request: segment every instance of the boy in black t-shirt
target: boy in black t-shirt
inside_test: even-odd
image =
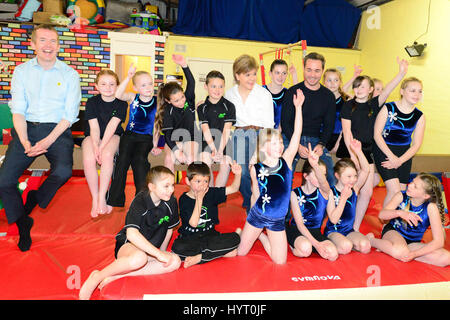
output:
[[[240,230],[238,227],[235,232],[229,233],[220,233],[215,230],[215,225],[219,223],[218,214],[218,205],[226,201],[227,195],[231,194],[239,190],[242,168],[235,162],[230,166],[235,178],[230,186],[217,188],[213,187],[209,187],[210,171],[208,165],[202,162],[189,164],[187,171],[186,183],[191,189],[187,192],[183,193],[179,199],[180,216],[182,224],[178,231],[179,235],[172,245],[172,251],[177,254],[184,263],[184,267],[186,268],[196,264],[203,263],[222,257],[231,257],[236,256],[238,246],[240,242]]]
[[[157,166],[150,169],[147,178],[148,190],[144,190],[137,194],[133,200],[127,213],[124,226],[116,237],[116,244],[114,253],[116,259],[102,270],[94,270],[82,286],[79,293],[79,300],[89,300],[93,292],[97,287],[102,288],[107,284],[122,277],[129,276],[163,274],[177,270],[182,262],[176,254],[166,251],[172,236],[173,230],[179,223],[178,205],[176,199],[173,195],[174,187],[174,175],[170,169],[162,166]]]
[[[231,152],[230,141],[231,127],[236,123],[236,112],[234,104],[223,97],[225,88],[225,78],[221,72],[213,70],[208,73],[206,77],[205,88],[208,93],[204,103],[200,104],[197,109],[197,112],[203,135],[203,142],[202,140],[200,159],[211,167],[213,162],[218,162],[220,165],[215,184],[216,188],[225,186],[229,173],[229,166],[227,161],[231,162]],[[211,174],[210,179],[210,185],[214,186],[213,176]]]

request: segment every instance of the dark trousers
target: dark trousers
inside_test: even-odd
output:
[[[29,157],[24,153],[24,149],[17,135],[16,131],[12,128],[12,139],[8,147],[3,164],[0,169],[0,197],[2,200],[7,218],[9,223],[14,223],[18,219],[24,215],[24,206],[22,197],[17,187],[18,180],[23,173],[32,163],[37,157]],[[48,149],[44,155],[50,163],[50,174],[41,185],[36,193],[36,197],[38,204],[41,208],[46,208],[58,190],[72,175],[74,143],[70,129],[66,129]],[[28,139],[32,145],[46,137],[55,127],[56,123],[35,123],[27,122],[27,127]]]
[[[112,206],[117,207],[123,207],[125,204],[125,188],[127,176],[127,172],[130,166],[132,166],[134,182],[136,190],[135,194],[147,187],[146,178],[148,172],[150,168],[150,164],[148,160],[148,155],[153,147],[153,137],[150,135],[138,134],[127,130],[120,138],[119,151],[115,164],[110,187],[107,194],[107,203]]]
[[[221,257],[237,248],[240,242],[240,237],[236,232],[228,233],[222,233],[222,234],[215,230],[211,230],[200,234],[196,233],[191,235],[184,235],[180,234],[174,241],[172,246],[172,250],[175,254],[179,255],[181,260],[184,261],[186,257],[202,254],[202,257],[200,263],[205,263]]]

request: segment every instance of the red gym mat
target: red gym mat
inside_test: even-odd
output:
[[[326,261],[315,254],[308,258],[296,258],[289,251],[287,263],[281,267],[272,263],[258,241],[246,257],[224,258],[186,269],[182,268],[172,273],[163,275],[131,277],[119,279],[94,292],[92,299],[142,299],[149,295],[153,298],[167,294],[275,292],[291,292],[294,299],[297,291],[355,288],[363,288],[376,284],[382,286],[395,286],[428,283],[450,282],[450,267],[441,268],[414,261],[403,263],[373,249],[371,253],[366,255],[356,252],[341,257],[335,262]],[[20,252],[17,246],[18,236],[0,236],[0,243],[0,299],[77,299],[79,287],[93,270],[103,268],[113,261],[114,237],[123,226],[126,210],[122,209],[93,220],[89,215],[91,199],[84,177],[73,177],[60,190],[48,208],[44,210],[37,208],[32,213],[35,223],[32,230],[33,245],[27,253]],[[238,193],[228,197],[227,203],[220,206],[219,211],[221,224],[216,228],[223,232],[230,232],[244,225],[245,213],[241,206],[242,198]],[[381,224],[377,218],[385,192],[384,188],[377,187],[374,191],[374,196],[361,227],[361,233],[374,232],[376,236],[380,236]],[[5,216],[0,213],[0,233],[7,232],[8,227]],[[127,183],[127,207],[132,199],[135,187]],[[176,185],[175,195],[179,197],[188,188],[184,185]],[[450,249],[449,230],[447,230],[446,248]],[[425,242],[430,239],[429,231],[425,237]],[[374,282],[375,272],[380,280]],[[294,185],[300,182],[297,176]]]

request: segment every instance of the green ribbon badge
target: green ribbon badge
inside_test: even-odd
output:
[[[225,113],[220,113],[218,116],[218,118],[224,118],[225,117]]]
[[[169,216],[164,216],[166,217],[161,218],[158,223],[160,226],[164,221],[168,222],[169,220]]]

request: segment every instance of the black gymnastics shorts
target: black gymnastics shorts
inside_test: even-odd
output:
[[[381,237],[383,237],[385,233],[392,230],[396,231],[394,227],[389,223],[385,225],[384,226],[382,230]],[[403,238],[406,242],[408,244],[414,243],[418,243],[418,241],[414,241],[407,239],[403,237]]]
[[[304,235],[297,229],[299,228],[295,225],[286,225],[286,232],[287,240],[290,246],[294,248],[294,245],[295,241],[298,237]],[[322,234],[321,229],[322,228],[308,228],[308,229],[311,234],[317,241],[322,242],[330,239],[327,238],[327,237]]]
[[[384,182],[391,179],[398,178],[401,184],[408,184],[410,180],[410,176],[412,164],[412,158],[402,164],[399,168],[395,169],[389,169],[382,167],[381,163],[386,160],[386,155],[378,148],[375,144],[373,150],[376,168]],[[389,149],[398,157],[404,154],[410,147],[409,145],[388,145]]]

